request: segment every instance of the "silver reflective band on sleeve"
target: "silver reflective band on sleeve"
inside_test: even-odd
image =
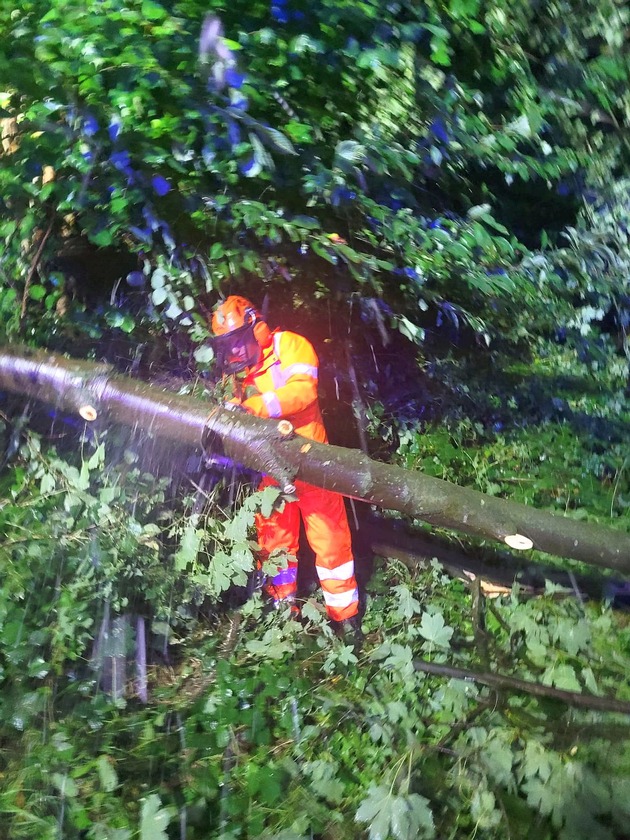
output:
[[[316,565],[316,571],[320,581],[327,580],[339,580],[337,581],[350,580],[354,575],[354,561],[351,560],[341,565],[331,569]]]
[[[322,590],[325,604],[330,607],[346,607],[353,603],[358,602],[358,588],[355,588],[347,592],[335,594]]]
[[[295,363],[290,365],[282,371],[285,378],[287,379],[296,374],[306,374],[317,380],[318,376],[318,368],[315,366],[302,363]]]
[[[280,403],[274,391],[267,391],[261,395],[271,418],[277,418],[282,416],[282,411]]]

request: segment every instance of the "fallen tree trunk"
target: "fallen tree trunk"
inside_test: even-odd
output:
[[[202,439],[214,450],[221,447],[225,456],[252,469],[273,475],[288,493],[295,478],[389,509],[398,511],[434,525],[506,543],[514,548],[530,548],[628,574],[630,570],[630,533],[572,519],[494,497],[438,479],[372,460],[359,451],[321,444],[280,432],[278,423],[162,391],[155,387],[114,373],[110,366],[24,349],[0,351],[0,388],[48,402],[60,409],[77,413],[90,423],[98,418],[144,429],[144,433],[200,448]]]

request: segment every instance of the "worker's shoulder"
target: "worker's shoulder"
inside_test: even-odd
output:
[[[301,353],[312,354],[316,359],[316,354],[313,346],[307,338],[300,334],[287,330],[282,330],[277,332],[280,353]]]

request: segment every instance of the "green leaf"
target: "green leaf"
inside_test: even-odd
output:
[[[103,443],[100,443],[97,447],[88,460],[87,463],[88,470],[98,469],[104,465],[105,453],[105,447]]]
[[[304,229],[309,230],[317,230],[321,229],[321,225],[319,221],[312,217],[301,215],[297,215],[292,218],[292,222],[297,226]]]
[[[295,148],[288,137],[278,130],[258,124],[252,126],[262,141],[267,143],[274,150],[284,154],[293,155],[297,155]]]
[[[215,354],[213,349],[209,344],[196,348],[193,355],[196,361],[200,364],[207,364],[213,360]]]
[[[528,116],[524,114],[511,122],[506,126],[506,130],[514,133],[524,138],[530,138],[532,134],[532,130]]]
[[[419,838],[431,838],[435,836],[433,817],[427,799],[417,794],[397,796],[393,795],[391,789],[384,785],[373,785],[369,787],[366,797],[356,813],[354,821],[368,823],[370,840],[388,840],[391,834],[398,840],[415,840]]]
[[[29,297],[34,300],[39,300],[43,299],[46,295],[46,291],[45,287],[41,285],[35,284],[30,287],[29,292]]]
[[[242,49],[242,45],[238,42],[225,37],[221,39],[224,45],[229,49],[233,51],[238,51]]]
[[[101,788],[107,792],[112,792],[118,785],[118,778],[115,770],[109,758],[104,755],[100,755],[97,761],[97,767]]]
[[[433,645],[441,647],[449,647],[450,641],[453,634],[453,628],[445,624],[443,616],[440,611],[431,613],[424,611],[419,629],[420,635],[428,642]]]
[[[396,797],[395,807],[391,820],[392,833],[399,840],[414,840],[414,838],[431,838],[435,836],[435,830],[433,816],[429,806],[429,801],[423,796],[414,793],[409,795]]]
[[[129,314],[125,314],[119,327],[124,333],[130,334],[134,329],[136,325],[135,319]]]
[[[313,251],[328,262],[334,265],[336,264],[336,256],[327,248],[318,241],[312,241],[312,247]]]
[[[49,473],[44,473],[41,479],[40,484],[40,491],[41,495],[46,495],[52,492],[56,489],[56,480],[53,474]]]
[[[153,0],[143,0],[142,5],[142,14],[146,19],[154,21],[161,20],[165,18],[167,14],[165,9],[159,4]]]
[[[366,147],[362,144],[353,140],[347,140],[338,142],[334,152],[336,165],[343,167],[353,166],[363,161],[366,155]]]
[[[152,794],[142,800],[140,827],[140,840],[168,840],[168,835],[166,829],[170,821],[170,815],[168,811],[161,807],[161,800],[157,794]]]
[[[79,792],[75,781],[66,774],[57,773],[53,773],[51,777],[53,783],[60,793],[62,797],[75,798]]]
[[[304,765],[304,770],[311,778],[311,787],[317,795],[329,800],[334,803],[340,803],[343,797],[345,786],[343,782],[337,777],[338,773],[338,766],[335,762],[319,759],[314,761],[308,762]]]
[[[257,500],[262,516],[266,518],[270,516],[277,504],[282,492],[279,487],[269,486],[258,492],[257,496]]]
[[[182,537],[179,548],[175,554],[175,570],[182,571],[188,566],[194,563],[197,558],[204,532],[191,524],[186,526]]]
[[[104,229],[95,234],[91,234],[90,238],[92,242],[100,247],[106,247],[112,245],[114,241],[114,235],[110,229]]]
[[[152,300],[155,306],[159,306],[165,302],[168,297],[168,291],[164,288],[156,288],[152,293]]]
[[[398,585],[393,587],[393,591],[399,599],[399,603],[395,611],[396,618],[408,620],[415,614],[419,614],[423,611],[420,603],[414,597],[406,585]]]
[[[417,344],[421,344],[424,339],[425,335],[424,329],[411,322],[410,320],[403,315],[394,316],[394,324],[401,334],[411,341]]]
[[[573,692],[581,692],[581,686],[572,667],[565,664],[553,666],[546,670],[542,677],[541,682],[546,685],[552,685],[560,689]]]
[[[152,289],[157,290],[163,288],[166,284],[166,280],[167,278],[166,273],[163,269],[159,268],[152,273],[151,280],[151,285]]]

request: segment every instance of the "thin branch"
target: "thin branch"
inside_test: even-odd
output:
[[[352,349],[349,341],[346,345],[346,359],[349,377],[352,393],[352,408],[355,419],[359,437],[360,447],[364,453],[368,453],[368,445],[366,433],[366,413],[364,404],[362,399],[357,377],[352,357]]]
[[[608,697],[603,697],[558,689],[553,687],[527,681],[506,675],[490,673],[480,673],[472,670],[437,664],[421,660],[414,660],[414,668],[419,671],[453,679],[470,680],[492,687],[526,693],[539,697],[545,697],[559,700],[571,706],[603,711],[616,712],[630,715],[630,702]]]
[[[31,264],[25,283],[21,305],[20,316],[20,332],[22,329],[26,313],[27,301],[30,288],[34,274],[38,266],[46,243],[52,231],[54,220],[54,215],[51,219],[47,229],[43,235],[34,258]]]
[[[578,115],[590,117],[600,123],[612,126],[619,131],[623,131],[624,127],[620,125],[614,116],[587,102],[575,100],[550,89],[541,88],[541,94],[551,100],[576,109]]]

